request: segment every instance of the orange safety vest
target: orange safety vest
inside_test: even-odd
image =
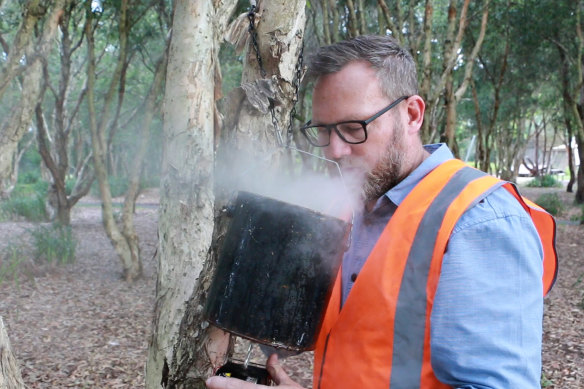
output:
[[[443,255],[452,230],[463,213],[495,189],[503,186],[513,194],[533,219],[544,248],[544,268],[543,281],[544,295],[553,286],[557,270],[557,257],[555,249],[555,221],[548,213],[533,203],[521,197],[514,186],[466,165],[462,161],[453,159],[442,164],[427,175],[412,191],[399,206],[382,233],[361,271],[344,306],[340,310],[341,290],[340,274],[335,284],[316,346],[313,383],[315,389],[344,388],[406,388],[437,389],[450,387],[437,380],[431,367],[430,350],[430,317],[435,293],[439,279]]]

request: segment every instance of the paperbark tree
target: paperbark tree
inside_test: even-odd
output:
[[[173,17],[172,37],[170,43],[164,102],[164,129],[165,139],[162,171],[159,225],[159,261],[155,315],[146,373],[146,384],[147,388],[188,387],[196,385],[184,374],[185,356],[190,363],[189,355],[175,355],[186,315],[197,315],[199,323],[192,329],[202,337],[207,335],[201,325],[199,302],[191,307],[189,300],[201,283],[208,282],[211,263],[207,257],[211,244],[213,229],[213,190],[215,86],[214,82],[218,49],[219,33],[223,27],[220,22],[221,18],[230,15],[236,4],[232,1],[215,3],[209,0],[195,2],[181,0],[176,2]],[[207,345],[201,342],[197,344],[191,344],[191,352],[202,355]],[[202,372],[192,378],[203,388]],[[209,363],[209,357],[198,360],[204,365]]]
[[[40,98],[43,73],[42,68],[42,62],[52,47],[51,43],[56,33],[58,24],[63,13],[63,9],[69,0],[56,0],[50,9],[43,1],[31,0],[26,5],[23,11],[23,20],[8,56],[6,63],[0,74],[0,98],[9,86],[16,82],[21,83],[21,91],[20,98],[9,116],[0,123],[0,195],[5,196],[10,193],[16,180],[15,171],[15,163],[18,150],[18,144],[31,124],[36,105]],[[41,30],[39,38],[35,37],[35,30]]]
[[[125,215],[126,219],[122,227],[118,226],[114,217],[112,196],[108,180],[107,161],[108,145],[107,140],[108,126],[116,126],[124,96],[125,73],[127,69],[128,47],[128,40],[131,25],[128,12],[129,0],[122,0],[119,5],[118,14],[118,27],[119,39],[117,51],[118,55],[108,88],[103,98],[103,103],[98,117],[96,93],[96,70],[95,31],[98,25],[95,21],[96,17],[91,2],[86,2],[86,16],[85,33],[88,53],[87,70],[87,103],[93,155],[93,163],[102,201],[102,220],[106,233],[123,265],[123,278],[129,282],[141,277],[142,271],[138,238],[133,228],[131,216]],[[133,198],[129,200],[130,204],[124,207],[125,212],[133,212],[133,202],[135,198],[135,193]],[[117,90],[117,106],[113,107]]]
[[[235,2],[196,2],[178,1],[174,12],[173,33],[170,50],[165,101],[165,154],[161,186],[161,198],[159,264],[154,330],[150,345],[146,379],[148,388],[204,388],[204,380],[225,361],[230,342],[227,334],[209,325],[203,315],[206,294],[214,270],[218,237],[223,224],[219,219],[213,185],[214,145],[218,139],[218,116],[214,114],[218,88],[217,57],[218,43]],[[255,24],[258,45],[265,73],[260,71],[247,29],[245,14],[236,19],[230,35],[248,43],[242,83],[244,87],[234,92],[227,102],[226,117],[221,134],[221,141],[246,149],[245,145],[254,144],[256,152],[277,160],[284,150],[277,150],[273,122],[287,123],[292,105],[294,71],[300,47],[304,25],[304,1],[258,3]],[[219,145],[217,154],[227,149]],[[234,153],[238,149],[229,147],[229,152]],[[270,105],[275,113],[272,119]]]
[[[22,379],[20,370],[17,362],[12,352],[8,336],[1,316],[0,317],[0,388],[5,389],[23,389],[26,387]]]

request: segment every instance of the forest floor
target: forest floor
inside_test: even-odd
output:
[[[29,388],[144,388],[144,373],[154,305],[156,277],[157,215],[157,191],[147,191],[139,197],[136,215],[136,228],[140,238],[145,277],[130,285],[120,279],[121,266],[101,226],[101,210],[96,200],[86,199],[73,210],[72,221],[73,232],[78,242],[75,263],[63,266],[38,265],[31,260],[24,263],[18,278],[4,279],[0,284],[0,312],[9,335],[13,351],[20,365],[24,381]],[[534,201],[542,193],[556,190],[568,208],[558,219],[557,247],[560,260],[559,278],[556,285],[545,301],[543,367],[543,386],[549,388],[575,389],[584,387],[584,262],[584,227],[569,221],[581,211],[572,204],[573,195],[558,189],[522,188],[522,193]],[[0,227],[0,251],[9,244],[25,242],[34,224],[23,222],[1,222]],[[308,388],[310,384],[312,365],[310,352],[286,359],[282,362],[292,376]],[[259,364],[266,360],[256,348],[253,354]],[[237,357],[241,356],[246,347],[240,342]]]

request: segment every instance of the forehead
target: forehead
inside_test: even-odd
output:
[[[350,63],[337,72],[322,76],[317,80],[314,90],[312,103],[313,113],[313,121],[325,123],[356,119],[364,119],[378,111],[388,100],[382,93],[376,71],[366,62],[359,61]]]

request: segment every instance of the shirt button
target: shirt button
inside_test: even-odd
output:
[[[352,282],[355,282],[357,278],[357,273],[353,273],[350,278]]]

